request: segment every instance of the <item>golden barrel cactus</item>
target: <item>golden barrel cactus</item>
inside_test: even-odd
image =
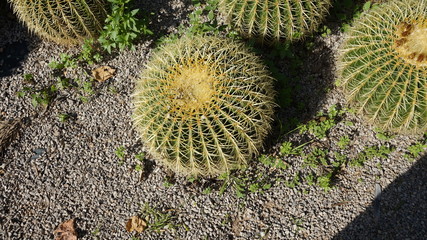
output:
[[[14,11],[20,20],[28,27],[30,31],[36,34],[42,38],[50,40],[63,45],[74,45],[80,43],[87,38],[96,37],[102,29],[107,13],[107,7],[108,5],[106,0],[30,0],[10,0]]]
[[[191,175],[214,176],[236,168],[244,167],[251,158],[257,154],[270,128],[274,104],[273,80],[259,58],[251,52],[241,43],[213,36],[187,36],[162,46],[150,59],[136,84],[136,89],[133,95],[134,103],[133,123],[138,130],[143,142],[153,156],[170,169],[183,175]]]
[[[229,23],[240,31],[245,37],[252,38],[257,38],[263,42],[272,43],[285,39],[291,41],[300,39],[317,29],[317,28],[327,14],[330,6],[330,0],[264,0],[260,1],[256,0],[220,0],[220,10],[226,17]]]
[[[407,0],[405,1],[392,1],[382,4],[363,14],[360,18],[356,20],[346,36],[344,41],[340,48],[337,64],[338,70],[338,77],[337,84],[343,87],[348,101],[354,108],[365,116],[371,122],[385,130],[403,133],[422,134],[427,130],[427,0]]]

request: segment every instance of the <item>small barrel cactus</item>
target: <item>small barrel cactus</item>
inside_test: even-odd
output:
[[[87,38],[96,37],[102,29],[107,13],[106,7],[108,6],[106,0],[69,0],[65,1],[55,0],[9,0],[15,12],[20,20],[26,24],[30,31],[45,39],[47,39],[63,45],[75,45]]]
[[[133,118],[135,127],[139,130],[143,142],[153,156],[175,172],[184,175],[214,176],[238,168],[244,167],[250,159],[256,155],[269,130],[273,112],[273,80],[258,57],[252,53],[241,43],[213,36],[186,36],[171,43],[161,46],[148,63],[136,85],[136,89],[133,95],[134,103],[134,111]]]
[[[272,43],[280,41],[281,39],[292,40],[297,40],[302,38],[316,29],[325,17],[330,6],[330,0],[265,0],[261,1],[243,0],[220,0],[220,10],[226,17],[228,22],[239,30],[245,37],[252,38],[258,38],[263,42]]]
[[[396,132],[417,134],[426,132],[427,126],[427,0],[408,0],[404,1],[393,1],[385,3],[372,9],[365,13],[358,19],[353,24],[340,48],[337,64],[338,76],[337,84],[342,86],[349,102],[354,108],[367,117],[371,122],[384,129]]]

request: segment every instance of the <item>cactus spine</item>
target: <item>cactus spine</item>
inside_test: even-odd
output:
[[[355,109],[364,114],[369,121],[386,130],[404,133],[424,133],[427,127],[427,0],[408,0],[406,1],[393,1],[386,3],[367,12],[354,23],[340,48],[337,66],[338,70],[338,77],[337,84],[343,87],[349,103],[353,105]]]
[[[234,26],[246,37],[250,38],[254,37],[259,39],[264,42],[277,42],[282,39],[293,40],[297,40],[302,38],[316,29],[326,15],[330,5],[330,0],[264,0],[260,1],[250,0],[220,0],[220,10],[226,17],[229,23]]]
[[[86,38],[96,37],[102,29],[107,13],[105,0],[75,0],[71,1],[67,0],[35,0],[31,1],[25,0],[9,0],[11,3],[15,12],[20,20],[25,23],[29,30],[42,38],[50,40],[63,45],[74,45],[80,43]]]
[[[134,95],[134,111],[133,118],[135,127],[139,130],[141,138],[153,156],[174,171],[183,175],[197,175],[212,176],[245,166],[248,160],[257,154],[270,127],[270,123],[273,112],[273,94],[272,79],[258,57],[248,51],[243,44],[217,37],[199,36],[186,36],[174,42],[162,46],[146,65],[141,78],[137,81]]]

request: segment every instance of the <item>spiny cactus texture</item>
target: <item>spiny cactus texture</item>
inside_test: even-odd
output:
[[[106,8],[107,4],[106,0],[29,0],[9,0],[11,3],[15,12],[20,20],[26,24],[30,31],[41,37],[63,45],[75,45],[87,38],[96,37],[102,29],[107,13]]]
[[[134,95],[134,123],[141,135],[142,140],[153,156],[174,171],[183,175],[197,175],[212,176],[245,166],[252,157],[257,154],[269,129],[274,106],[273,101],[274,91],[272,87],[273,82],[261,60],[240,43],[216,37],[215,36],[185,37],[163,46],[158,50],[147,64],[141,78],[137,83]]]
[[[338,59],[338,85],[342,85],[349,102],[360,112],[364,114],[370,121],[386,130],[404,133],[424,133],[427,128],[427,0],[406,0],[389,2],[376,7],[362,15],[360,19],[356,20],[346,37],[341,47]]]
[[[257,38],[264,42],[271,43],[277,42],[282,39],[293,40],[297,40],[305,36],[315,30],[322,21],[326,14],[330,6],[330,0],[239,0],[220,0],[220,10],[226,17],[229,23],[234,26],[245,36],[251,38]]]

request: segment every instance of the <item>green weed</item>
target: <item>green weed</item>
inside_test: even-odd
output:
[[[114,153],[115,153],[116,157],[120,159],[119,165],[123,165],[126,154],[126,148],[123,146],[121,146],[117,148]]]
[[[133,42],[141,35],[151,35],[154,33],[148,29],[148,18],[138,19],[136,16],[140,9],[129,10],[129,3],[132,0],[108,0],[112,5],[112,14],[107,16],[104,28],[98,40],[102,48],[109,53],[114,49],[118,48],[122,50],[126,48],[134,49]]]
[[[145,220],[147,224],[145,231],[153,231],[158,233],[164,231],[169,230],[173,230],[181,226],[181,225],[176,223],[177,219],[174,213],[176,211],[172,210],[161,211],[154,208],[150,207],[148,203],[145,203],[143,207],[141,208],[141,212],[140,214],[141,218]]]

